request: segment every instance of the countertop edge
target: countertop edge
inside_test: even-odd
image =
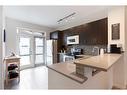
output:
[[[84,77],[84,81],[80,81],[76,79],[75,79],[70,76],[59,71],[52,68],[53,67],[47,66],[46,67],[60,74],[64,75],[64,76],[69,78],[81,84],[82,84],[86,81],[87,81],[88,78],[86,77]],[[78,77],[78,76],[77,75],[77,77]],[[85,80],[85,78],[86,78],[86,79]]]
[[[83,64],[79,62],[74,61],[74,64],[84,65],[85,67],[89,67],[97,69],[104,71],[108,71],[119,59],[124,55],[122,53],[119,58],[110,66],[107,68],[99,67],[90,65],[84,64]],[[84,60],[84,59],[83,58],[83,60]]]
[[[102,68],[93,66],[90,66],[85,64],[84,66],[87,67],[94,68],[92,69],[97,69],[103,71],[108,71],[109,68],[107,69]],[[74,61],[74,64],[84,65],[80,63],[75,63]]]

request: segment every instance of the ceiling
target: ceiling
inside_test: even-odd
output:
[[[6,6],[4,7],[5,11],[5,16],[16,19],[23,21],[24,21],[40,25],[47,26],[53,28],[57,28],[61,27],[74,23],[82,21],[84,21],[89,18],[89,19],[94,17],[97,16],[101,15],[103,17],[107,16],[107,13],[109,6]],[[67,22],[63,22],[59,24],[56,22],[60,19],[72,13],[75,12],[76,14],[74,15],[74,19],[71,20]]]

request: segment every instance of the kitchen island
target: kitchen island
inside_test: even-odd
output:
[[[111,88],[115,85],[114,84],[113,80],[114,81],[113,77],[116,77],[112,74],[114,73],[113,71],[116,64],[122,64],[121,62],[123,54],[105,54],[102,56],[95,56],[84,59],[84,58],[77,59],[72,61],[68,61],[63,63],[54,64],[46,67],[48,67],[48,88],[51,89],[113,89]],[[99,72],[91,75],[91,73],[89,76],[85,76],[86,74],[83,75],[81,74],[76,73],[76,68],[77,64],[80,65],[82,65],[83,69],[85,67],[92,69],[93,71],[95,70],[99,70]],[[88,73],[90,72],[86,72],[84,73]]]

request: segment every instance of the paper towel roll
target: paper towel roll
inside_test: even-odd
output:
[[[100,55],[103,55],[104,53],[104,49],[102,47],[100,50]]]

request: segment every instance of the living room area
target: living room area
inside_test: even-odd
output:
[[[22,20],[23,18],[22,14],[23,15],[24,14],[25,19],[28,19],[30,15],[30,13],[26,12],[32,10],[31,14],[32,13],[33,15],[35,11],[34,10],[35,7],[23,6],[4,6],[5,20],[4,18],[5,23],[4,36],[4,45],[3,43],[4,50],[3,55],[4,53],[5,58],[8,58],[3,62],[8,65],[3,66],[5,67],[4,74],[5,78],[5,82],[4,87],[6,89],[40,89],[38,88],[44,89],[48,89],[48,77],[46,65],[46,58],[48,58],[48,62],[47,63],[52,63],[51,47],[51,43],[48,48],[51,50],[47,51],[50,53],[50,56],[46,56],[46,43],[49,35],[48,34],[49,32],[54,31],[54,29],[41,25],[27,21]],[[14,64],[8,62],[10,56],[17,56],[17,54],[20,58],[20,64],[17,65],[17,64],[15,61]],[[10,76],[11,79],[7,79],[7,75],[9,72]],[[22,15],[18,15],[17,19],[16,18],[17,15],[15,15],[20,13]],[[34,16],[32,18],[36,17],[38,16]],[[17,69],[19,70],[14,70]],[[11,75],[12,72],[12,77]]]

